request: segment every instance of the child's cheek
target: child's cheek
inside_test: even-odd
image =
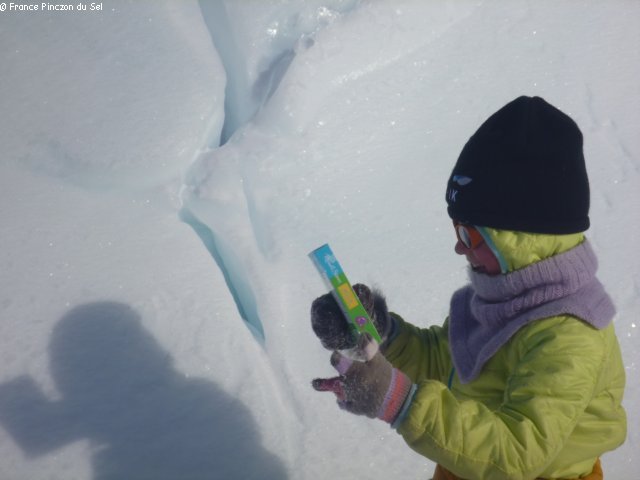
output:
[[[501,273],[501,269],[498,261],[489,247],[484,243],[474,249],[467,248],[462,242],[458,241],[455,246],[455,252],[460,255],[465,255],[468,261],[473,268],[484,273],[495,275]]]
[[[472,265],[490,275],[496,275],[501,273],[501,270],[499,262],[491,250],[485,242],[472,251],[473,257],[473,261],[470,260]]]

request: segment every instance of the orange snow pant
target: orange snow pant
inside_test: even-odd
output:
[[[464,480],[447,470],[439,464],[436,467],[432,480]],[[589,475],[574,480],[603,480],[603,472],[601,466],[600,459],[597,460],[591,473]],[[543,480],[542,478],[537,480]]]

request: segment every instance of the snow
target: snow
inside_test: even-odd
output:
[[[455,2],[302,0],[167,2],[108,0],[100,12],[0,12],[0,143],[3,147],[0,179],[0,477],[9,479],[202,478],[429,478],[434,464],[412,452],[388,426],[339,411],[330,397],[312,391],[309,379],[331,373],[327,355],[309,329],[308,306],[325,288],[306,253],[328,241],[351,279],[381,287],[392,309],[420,326],[443,322],[451,292],[465,282],[465,262],[453,253],[454,236],[444,206],[445,181],[465,141],[488,115],[519,94],[540,95],[572,116],[583,130],[592,194],[590,238],[600,259],[599,275],[619,309],[615,320],[627,371],[628,441],[602,458],[607,478],[634,479],[639,468],[638,319],[640,315],[640,261],[635,253],[640,205],[640,84],[640,4],[633,2]],[[149,474],[145,459],[153,457],[157,470]]]

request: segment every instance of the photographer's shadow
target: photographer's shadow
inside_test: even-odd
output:
[[[83,305],[72,310],[59,321],[53,332],[50,347],[52,375],[63,398],[57,401],[48,400],[29,377],[21,377],[0,386],[0,421],[28,456],[48,453],[78,439],[89,439],[95,448],[92,460],[95,480],[118,479],[284,479],[287,475],[279,459],[262,447],[257,428],[249,410],[209,381],[186,378],[173,368],[171,358],[143,328],[138,314],[127,305],[113,302],[100,302]]]

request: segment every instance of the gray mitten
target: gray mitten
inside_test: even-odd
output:
[[[402,372],[391,365],[379,351],[379,345],[367,334],[363,334],[360,339],[359,349],[365,361],[355,361],[334,351],[330,362],[340,375],[339,377],[315,379],[312,383],[314,389],[318,391],[331,391],[336,395],[339,406],[352,413],[366,416],[370,418],[378,418],[391,424],[396,420],[404,409],[405,403],[410,402],[414,388],[410,379]]]
[[[320,340],[323,346],[330,350],[343,350],[350,349],[356,346],[356,340],[338,304],[332,295],[328,293],[315,299],[311,307],[311,320],[313,331]],[[383,341],[387,338],[392,326],[385,299],[378,290],[371,291],[366,285],[357,284],[352,287],[370,316]]]

